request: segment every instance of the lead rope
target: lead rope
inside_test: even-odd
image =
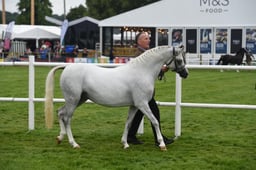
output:
[[[164,74],[166,73],[162,70],[160,70],[160,72],[158,76],[158,80],[160,80],[161,81],[164,77],[164,81],[166,81],[166,78]],[[175,47],[173,47],[172,53],[173,51],[173,55],[175,58]],[[170,61],[170,62],[165,65],[170,65],[174,60],[174,58]],[[176,63],[175,64],[176,66]]]
[[[161,70],[158,76],[158,80],[160,80],[160,82],[163,78],[163,76],[165,81],[165,75],[164,77],[165,72]]]

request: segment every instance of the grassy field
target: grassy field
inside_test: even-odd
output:
[[[151,127],[149,121],[145,119],[145,133],[137,138],[144,141],[144,145],[131,145],[129,149],[124,150],[120,141],[127,114],[127,107],[110,108],[92,104],[84,104],[76,110],[72,121],[73,133],[82,149],[74,149],[68,144],[67,137],[62,144],[57,145],[55,139],[59,132],[59,126],[55,115],[54,129],[46,130],[44,122],[43,103],[39,102],[35,104],[35,130],[28,132],[28,104],[24,102],[0,102],[0,170],[32,170],[36,169],[45,170],[57,169],[68,170],[73,169],[77,170],[82,169],[104,169],[108,170],[119,169],[133,170],[150,169],[172,169],[176,170],[187,169],[241,170],[248,170],[255,169],[256,163],[256,115],[255,110],[237,109],[182,108],[182,136],[171,145],[167,146],[169,151],[163,152],[155,147]],[[232,70],[221,72],[217,70],[190,70],[189,78],[183,81],[183,102],[205,103],[256,104],[256,95],[255,84],[256,80],[255,71],[242,71],[238,73]],[[26,97],[28,93],[28,69],[24,67],[0,67],[1,90],[0,97]],[[175,73],[166,73],[166,81],[156,81],[156,101],[175,101]],[[163,133],[169,137],[174,136],[174,107],[160,106],[161,114],[161,124]],[[36,67],[36,97],[40,98],[44,97],[44,87],[45,79],[50,67]],[[55,97],[62,98],[58,83],[58,79],[61,72],[57,72],[56,79]],[[59,107],[64,103],[55,103],[55,110]]]

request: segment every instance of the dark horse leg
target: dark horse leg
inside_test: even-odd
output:
[[[220,65],[221,61],[223,60],[223,56],[221,56],[217,63],[215,64]]]

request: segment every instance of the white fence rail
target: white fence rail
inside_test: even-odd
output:
[[[28,98],[3,97],[0,97],[0,101],[26,102],[30,103],[29,104],[28,111],[28,129],[33,131],[35,126],[34,123],[34,102],[44,102],[45,98],[35,98],[35,77],[34,72],[35,66],[48,66],[67,65],[73,63],[59,63],[39,62],[35,62],[34,56],[29,56],[29,62],[0,62],[0,65],[5,66],[13,66],[17,65],[22,66],[29,66],[29,94]],[[251,109],[256,109],[256,105],[236,104],[222,104],[200,103],[182,103],[182,95],[181,93],[182,81],[179,75],[176,73],[176,91],[175,98],[176,96],[175,102],[161,102],[157,101],[157,104],[163,106],[175,106],[175,136],[177,137],[181,135],[181,107],[193,107],[214,108],[228,108]],[[241,70],[256,70],[256,66],[235,66],[207,65],[187,65],[187,69],[218,69]],[[99,64],[98,65],[106,67],[115,67],[123,64],[107,64]],[[53,101],[56,102],[64,102],[64,99],[54,98]]]

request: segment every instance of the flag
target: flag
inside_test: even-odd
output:
[[[63,42],[65,35],[66,32],[68,27],[68,20],[65,19],[62,24],[61,28],[61,32],[60,45],[63,45]]]
[[[15,21],[13,21],[9,23],[6,29],[4,40],[4,48],[5,50],[9,50],[11,45],[10,43],[13,30],[14,24],[15,26]]]

